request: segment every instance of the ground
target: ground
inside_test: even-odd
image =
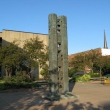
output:
[[[32,90],[28,89],[12,90],[1,91],[0,94],[0,110],[110,110],[110,86],[105,86],[99,83],[70,83],[70,91],[74,94],[78,95],[80,97],[76,99],[68,100],[56,101],[52,102],[42,99],[42,95],[47,93],[48,91],[48,89],[36,89]]]

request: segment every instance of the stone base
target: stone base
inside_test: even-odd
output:
[[[41,97],[47,100],[54,101],[56,101],[60,99],[60,95],[56,94],[52,94],[50,93]]]
[[[79,97],[80,96],[75,95],[70,92],[65,92],[67,93],[59,94],[55,95],[49,94],[45,96],[43,96],[41,97],[47,100],[54,101],[62,100],[75,99]]]
[[[60,94],[60,100],[69,99],[74,99],[80,97],[76,95],[71,93],[72,92],[67,92],[64,94]]]

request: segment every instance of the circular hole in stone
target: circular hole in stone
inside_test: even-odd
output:
[[[60,25],[57,25],[57,27],[60,27]]]
[[[59,47],[62,45],[59,43],[58,46]]]
[[[57,33],[60,33],[60,30],[58,28]]]
[[[62,88],[62,85],[59,85],[59,88]]]
[[[61,68],[61,66],[58,67]]]
[[[59,53],[57,54],[60,54],[61,50],[57,52]]]

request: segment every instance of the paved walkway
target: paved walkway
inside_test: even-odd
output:
[[[60,101],[50,102],[41,98],[42,95],[47,93],[47,90],[43,89],[37,90],[28,90],[24,89],[13,91],[4,91],[0,92],[0,110],[110,110],[110,86],[106,86],[99,84],[84,83],[86,84],[80,83],[76,83],[75,85],[71,83],[70,86],[70,90],[72,90],[72,93],[78,95],[79,95],[79,97],[78,99],[70,100],[64,100]]]

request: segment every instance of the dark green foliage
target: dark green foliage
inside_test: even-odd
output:
[[[0,90],[13,89],[26,88],[35,88],[41,86],[40,84],[36,83],[35,83],[30,80],[25,76],[26,77],[20,76],[18,77],[13,77],[9,78],[5,77],[4,80],[3,78],[1,83],[0,81]]]
[[[68,76],[71,77],[78,71],[74,68],[72,68],[68,70]]]
[[[69,81],[70,82],[76,82],[76,77],[72,77]]]
[[[24,71],[20,71],[16,73],[16,76],[14,80],[16,80],[18,82],[23,82],[21,81],[27,82],[31,82],[32,81],[28,74]]]
[[[47,64],[45,64],[42,69],[40,73],[43,77],[44,76],[45,81],[46,80],[49,80],[50,79],[49,76],[49,68]]]
[[[75,67],[75,71],[77,68],[77,71],[83,71],[85,67],[86,63],[85,55],[84,55],[81,53],[77,54],[79,55],[74,56],[74,57],[71,62],[70,62],[73,67],[74,69]]]
[[[100,77],[100,74],[98,73],[87,73],[89,74],[91,78],[98,77]]]
[[[11,83],[9,82],[13,83],[12,82],[18,83],[25,82],[32,82],[31,78],[28,77],[30,76],[23,74],[22,72],[16,75],[17,76],[9,77],[4,77],[3,81],[4,80],[6,82]]]
[[[48,50],[47,45],[46,47],[43,43],[43,41],[39,41],[39,39],[37,36],[36,38],[32,38],[28,40],[26,40],[23,48],[26,52],[28,57],[29,57],[28,61],[28,65],[32,67],[36,67],[36,69],[39,65],[41,67],[46,64],[46,63],[48,59]]]
[[[5,68],[6,73],[6,77],[11,77],[14,69],[18,67],[19,67],[19,66],[24,64],[28,58],[25,52],[20,48],[19,47],[19,43],[18,45],[17,41],[13,41],[13,42],[6,45],[3,45],[1,49],[0,50],[0,54],[1,52],[0,57],[1,66]]]
[[[38,85],[40,84],[29,82],[31,83],[27,82],[23,82],[19,83],[13,82],[6,82],[1,84],[0,82],[0,90],[13,89],[27,88],[35,88],[40,86],[42,85]]]
[[[42,68],[41,74],[44,76],[44,79],[48,79],[48,67],[47,63],[48,59],[48,47],[43,44],[43,41],[39,41],[39,38],[37,37],[35,38],[31,38],[30,40],[26,40],[24,46],[24,48],[23,48],[26,52],[28,57],[29,57],[28,61],[28,65],[29,67],[33,67],[38,68],[38,67]]]

